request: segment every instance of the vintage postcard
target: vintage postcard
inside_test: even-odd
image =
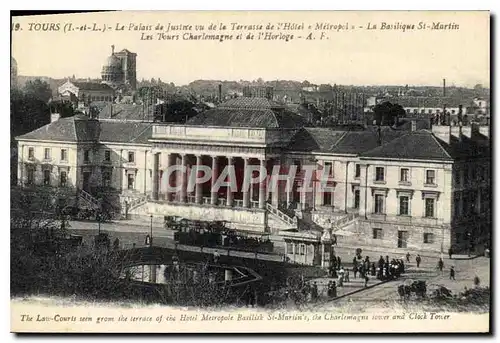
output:
[[[121,11],[11,17],[11,332],[200,333],[383,332],[490,333],[490,279],[492,179],[490,132],[490,17],[489,11],[377,11],[135,12]]]

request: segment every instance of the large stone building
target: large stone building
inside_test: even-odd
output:
[[[115,93],[114,89],[107,85],[93,82],[78,82],[69,80],[58,87],[58,95],[62,98],[75,99],[77,108],[82,108],[88,107],[92,102],[113,102],[115,99]]]
[[[354,130],[306,127],[306,119],[269,99],[240,97],[223,103],[192,118],[184,125],[81,117],[63,118],[18,138],[20,187],[65,190],[69,196],[59,196],[61,202],[76,201],[95,206],[105,203],[130,216],[161,219],[169,214],[191,219],[225,220],[236,229],[258,234],[267,233],[284,238],[288,255],[304,263],[318,260],[319,243],[331,231],[341,244],[354,247],[367,246],[399,250],[446,251],[452,245],[459,249],[488,238],[490,230],[490,150],[487,132],[469,127],[434,126],[431,130],[398,131],[390,128]],[[274,188],[264,182],[257,183],[248,188],[240,187],[250,176],[247,166],[264,167],[269,174],[277,165],[280,171],[298,168],[292,187],[286,187],[286,180]],[[235,172],[227,176],[226,182],[235,178],[238,187],[234,192],[224,186],[212,193],[212,187],[226,166],[234,166]],[[188,177],[199,165],[209,166],[213,174],[207,181],[190,188]],[[330,171],[326,176],[328,191],[318,187],[318,177],[308,178],[308,166],[315,170]],[[188,173],[177,171],[167,175],[167,167],[184,166]],[[312,189],[305,192],[299,190],[308,179]],[[168,185],[178,186],[175,191],[169,190]]]
[[[136,74],[136,60],[137,54],[131,52],[125,49],[119,52],[114,52],[114,45],[113,45],[111,54],[107,59],[102,68],[101,74],[102,82],[110,86],[114,89],[121,91],[124,93],[128,93],[136,90],[137,81]]]

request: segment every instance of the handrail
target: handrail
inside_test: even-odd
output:
[[[272,203],[267,202],[266,205],[266,209],[273,214],[290,225],[295,225],[296,221],[296,217],[293,217],[293,218],[289,216],[280,210],[276,207],[271,204]]]

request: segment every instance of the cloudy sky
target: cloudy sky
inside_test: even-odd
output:
[[[72,76],[99,78],[102,66],[111,52],[111,44],[118,51],[125,48],[137,54],[137,79],[160,78],[164,81],[185,84],[197,79],[252,80],[260,77],[265,80],[288,79],[321,83],[363,85],[389,84],[440,85],[444,77],[450,85],[472,86],[478,83],[489,86],[490,62],[489,12],[383,12],[133,12],[125,12],[27,17],[13,18],[14,24],[19,23],[21,30],[13,30],[12,53],[17,62],[19,75],[44,76],[62,78]],[[196,35],[202,32],[195,29],[195,25],[204,25],[206,34],[227,34],[235,36],[243,32],[243,39],[223,42],[183,40],[184,30],[167,33],[171,35],[179,34],[179,40],[158,40],[155,31],[142,30],[138,27],[161,24],[165,27],[169,25],[192,25],[190,32]],[[294,38],[287,42],[283,40],[245,40],[245,33],[257,31],[244,30],[231,30],[231,23],[242,25],[262,25],[284,23],[293,23],[304,28],[288,32],[273,30],[277,34],[293,34]],[[90,27],[113,27],[105,32],[64,32],[64,28],[86,25]],[[348,26],[349,30],[333,31],[313,30],[317,23]],[[34,31],[39,23],[59,23],[59,31]],[[432,30],[433,23],[458,24],[458,29]],[[223,32],[217,29],[209,32],[208,27],[211,23],[219,27],[223,23],[228,28]],[[142,32],[153,35],[154,40],[141,40]],[[400,30],[403,25],[414,25],[414,30]],[[383,24],[392,25],[395,29],[381,29]],[[303,39],[311,32],[315,40]],[[428,29],[417,29],[422,22]],[[322,31],[328,39],[320,39]],[[116,31],[123,26],[124,30]]]

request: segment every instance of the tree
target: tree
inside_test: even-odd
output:
[[[13,89],[11,92],[11,133],[13,137],[30,132],[50,122],[50,117],[49,108],[46,102],[32,96],[32,94],[26,94],[25,92]]]
[[[49,84],[39,79],[35,79],[35,80],[27,82],[24,88],[25,94],[29,96],[44,102],[47,103],[52,96],[52,91]]]
[[[387,101],[376,105],[373,110],[375,120],[377,125],[382,126],[388,125],[386,126],[392,126],[396,123],[398,118],[405,116],[405,110],[401,105],[397,104],[393,104]]]
[[[194,116],[198,113],[195,109],[195,104],[189,100],[181,99],[175,99],[169,101],[166,103],[155,106],[155,120],[165,122],[169,122],[184,123],[190,118]]]

